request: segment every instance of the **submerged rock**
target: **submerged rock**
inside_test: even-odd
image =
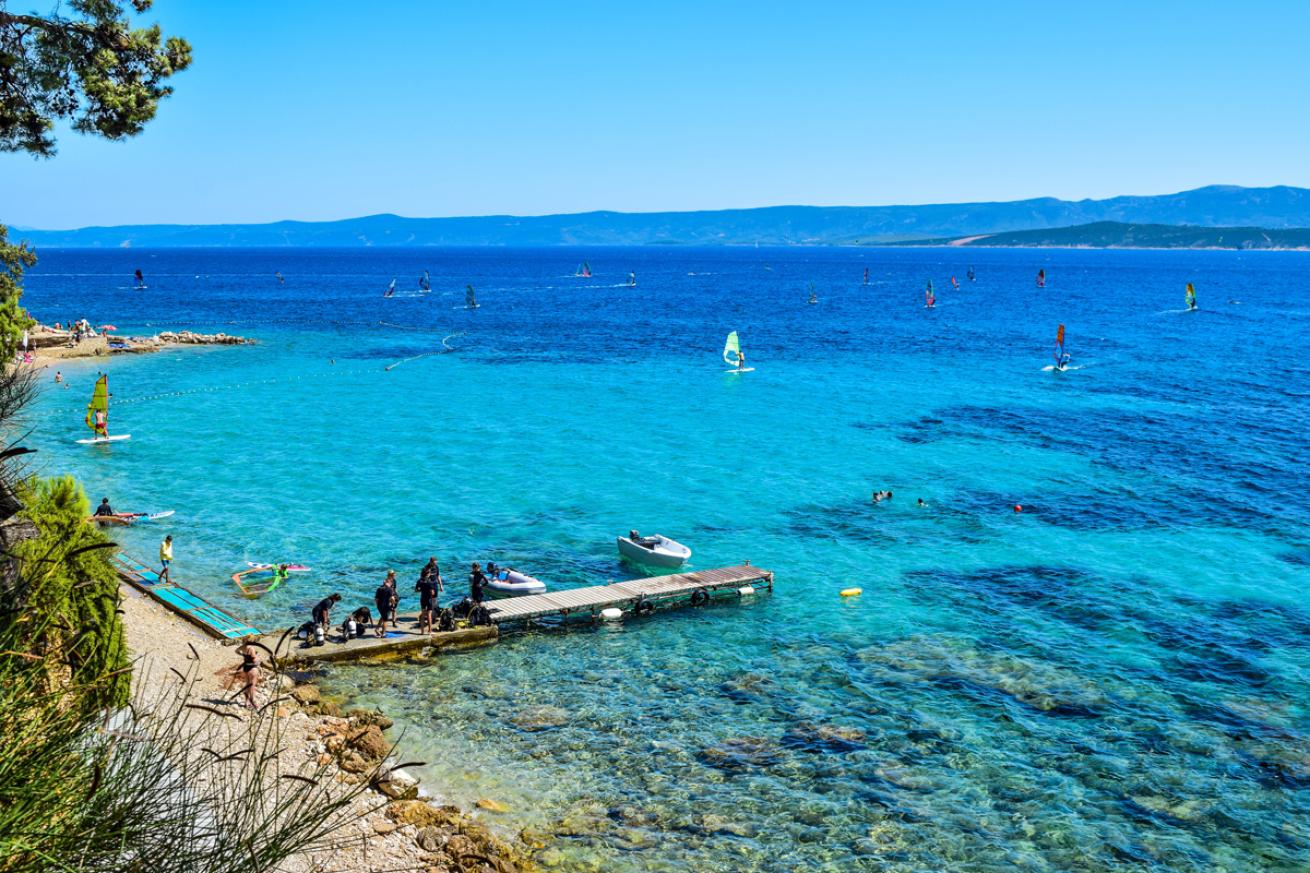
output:
[[[780,750],[775,742],[766,738],[745,736],[731,738],[715,745],[701,750],[697,754],[697,758],[707,765],[726,770],[737,770],[756,767],[767,767],[776,763],[780,756]]]
[[[798,749],[811,752],[834,753],[845,753],[867,748],[865,733],[857,728],[801,722],[787,730],[781,742],[784,747]]]
[[[550,705],[542,705],[528,708],[514,715],[510,720],[513,725],[523,731],[534,732],[555,729],[563,726],[569,722],[570,714],[561,708]]]

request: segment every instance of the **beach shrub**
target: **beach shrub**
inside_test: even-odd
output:
[[[329,853],[360,837],[350,826],[386,803],[380,794],[361,806],[360,797],[380,774],[374,768],[350,786],[336,783],[334,764],[285,764],[279,754],[288,741],[277,700],[247,717],[215,705],[194,660],[188,672],[171,671],[141,683],[129,704],[88,722],[76,700],[103,700],[102,677],[51,688],[38,663],[0,658],[0,873],[25,873],[42,870],[70,873],[272,873],[293,856],[315,851]],[[9,653],[24,645],[21,626],[0,627],[0,645]]]
[[[118,607],[118,579],[107,557],[113,543],[97,528],[86,522],[91,510],[83,488],[70,476],[21,481],[15,493],[23,507],[18,516],[34,524],[36,536],[11,546],[11,555],[17,562],[18,582],[6,596],[3,619],[24,629],[24,652],[46,657],[52,687],[70,681],[85,690],[75,698],[92,711],[124,704],[130,689],[127,652]]]
[[[21,282],[25,270],[36,263],[36,255],[26,243],[8,243],[8,228],[0,224],[0,360],[12,360],[19,346],[23,330],[33,325],[34,321],[20,305],[22,291]]]

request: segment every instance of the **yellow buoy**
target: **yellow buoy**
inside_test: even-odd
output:
[[[862,588],[856,587],[840,590],[840,596],[845,597],[856,596],[862,594]]]

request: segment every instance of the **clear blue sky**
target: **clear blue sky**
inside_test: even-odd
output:
[[[146,18],[193,42],[194,67],[174,79],[176,90],[142,137],[111,144],[65,132],[54,160],[0,155],[0,221],[45,229],[120,223],[318,220],[387,212],[416,216],[567,212],[597,209],[652,211],[796,204],[874,204],[1164,193],[1212,183],[1310,185],[1310,120],[1304,88],[1310,80],[1310,4],[1197,2],[739,3],[411,2],[404,0],[370,3],[159,0]],[[49,8],[53,0],[10,0],[10,9]]]

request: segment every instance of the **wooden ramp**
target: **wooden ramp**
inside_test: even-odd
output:
[[[258,636],[261,632],[212,605],[182,586],[162,582],[156,571],[124,553],[119,553],[111,559],[120,579],[160,603],[165,607],[216,638],[234,639],[253,634]]]
[[[744,587],[772,590],[773,573],[744,563],[733,567],[639,579],[599,586],[586,587],[486,602],[493,622],[499,624],[522,622],[553,616],[564,618],[577,614],[594,615],[604,609],[613,607],[629,612],[640,612],[674,603],[696,603],[706,602],[720,592],[735,592]]]

